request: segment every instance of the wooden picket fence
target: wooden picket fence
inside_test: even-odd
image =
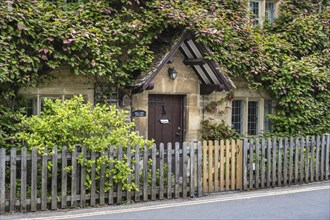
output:
[[[20,211],[21,212],[65,208],[93,206],[102,206],[106,204],[118,204],[159,199],[182,198],[202,196],[202,143],[176,143],[173,147],[170,142],[166,147],[162,143],[157,148],[154,144],[150,150],[145,145],[143,150],[137,145],[133,154],[129,146],[125,153],[120,145],[116,150],[112,145],[107,154],[109,158],[123,159],[124,153],[128,164],[133,171],[133,175],[129,176],[126,183],[130,184],[133,180],[139,191],[123,191],[121,183],[115,184],[113,178],[104,176],[105,169],[113,169],[113,164],[100,167],[100,179],[96,181],[96,169],[95,164],[92,165],[90,176],[91,185],[90,189],[86,189],[86,167],[78,164],[78,158],[81,152],[87,158],[94,160],[102,155],[86,152],[86,148],[77,146],[73,152],[69,152],[65,146],[60,154],[55,146],[52,156],[41,156],[37,154],[37,148],[32,149],[31,155],[27,155],[27,148],[22,148],[19,155],[15,148],[11,149],[10,155],[6,155],[5,149],[0,149],[0,213]],[[104,189],[107,182],[113,185],[108,192]],[[51,171],[48,167],[48,162],[52,162]],[[66,171],[68,166],[72,167],[71,172]],[[152,164],[148,163],[151,158]]]
[[[324,135],[322,136],[316,136],[281,138],[275,138],[261,139],[257,138],[245,139],[244,144],[244,163],[243,167],[244,171],[243,182],[243,190],[282,186],[314,182],[317,181],[329,180],[330,176],[329,169],[329,156],[330,135]]]
[[[269,187],[282,186],[319,181],[329,180],[329,155],[330,135],[290,138],[253,138],[241,140],[211,141],[168,144],[153,145],[149,150],[147,146],[121,147],[116,148],[110,145],[108,152],[102,155],[89,152],[83,146],[78,146],[71,152],[64,146],[59,153],[55,146],[52,155],[44,156],[38,154],[35,147],[29,154],[26,148],[18,149],[13,148],[7,155],[5,149],[0,149],[0,213],[20,211],[19,212],[52,210],[77,207],[96,206],[176,198],[199,197],[208,193],[235,190],[249,190]],[[109,158],[116,158],[120,160],[125,160],[133,172],[127,179],[127,184],[135,183],[139,191],[124,191],[121,183],[116,183],[111,176],[105,176],[106,170],[113,169],[114,163],[102,165],[98,171],[93,163],[89,172],[86,166],[79,163],[79,156],[82,152],[85,158],[95,160],[105,155]],[[90,187],[85,186],[86,181],[90,182]]]

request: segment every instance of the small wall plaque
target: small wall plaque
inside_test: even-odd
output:
[[[133,110],[131,116],[134,117],[146,117],[146,111],[142,110],[135,110],[134,112]]]

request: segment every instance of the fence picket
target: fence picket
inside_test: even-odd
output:
[[[72,180],[71,185],[71,207],[76,207],[77,205],[77,187],[76,182],[78,182],[77,177],[77,147],[75,146],[73,151],[72,152],[71,156],[72,156],[71,164],[72,168],[71,175]]]
[[[311,141],[311,153],[310,168],[310,181],[313,182],[314,182],[314,170],[315,154],[315,147],[316,143],[315,140],[315,136],[312,136]]]
[[[203,195],[202,182],[202,144],[199,140],[197,147],[197,183],[198,193],[198,197],[201,197]]]
[[[283,171],[283,183],[285,187],[287,185],[288,177],[288,147],[289,141],[287,137],[285,137],[284,142],[284,154]]]
[[[225,178],[226,180],[225,187],[227,191],[230,190],[230,147],[231,149],[230,141],[228,140],[226,140],[226,166],[225,164],[226,168]]]
[[[9,210],[10,212],[14,212],[15,211],[16,195],[16,148],[11,148],[10,151],[10,198],[9,196],[10,202],[9,206],[10,204]]]
[[[305,166],[305,182],[308,183],[309,181],[309,164],[310,148],[310,137],[308,136],[306,136],[306,151]]]
[[[193,142],[190,142],[190,197],[192,197],[193,199],[195,192],[195,172],[194,174],[195,168],[195,160],[194,158],[195,154],[194,147],[195,149],[194,144]]]
[[[188,163],[187,158],[187,144],[185,141],[182,146],[182,169],[183,173],[182,176],[182,196],[183,198],[187,198],[187,167]]]
[[[298,168],[299,158],[299,137],[296,137],[295,148],[295,156],[294,171],[294,184],[297,184],[299,176],[298,175],[298,170],[299,166]]]
[[[324,173],[325,165],[324,167],[325,158],[326,154],[325,156],[325,151],[326,139],[325,135],[322,136],[321,149],[320,155],[321,159],[320,172],[320,180],[323,181],[324,179]]]
[[[114,203],[114,187],[115,187],[113,179],[113,174],[110,174],[109,181],[110,186],[108,194],[108,203],[109,205]],[[114,167],[114,161],[113,163],[114,157],[114,146],[112,145],[110,145],[109,154],[108,156],[110,161],[109,168],[110,172]]]
[[[85,185],[86,179],[86,166],[83,164],[79,164],[81,165],[80,168],[80,205],[81,207],[85,207],[86,205],[86,189]],[[87,147],[83,146],[81,148],[81,153],[84,157],[88,156],[86,154],[86,148]]]
[[[156,200],[156,144],[153,144],[152,147],[152,167],[151,172],[152,170],[151,177],[152,177],[151,182],[151,200]]]
[[[248,153],[249,143],[247,138],[244,139],[243,148],[243,190],[247,190],[248,182],[247,174],[248,172]]]
[[[236,172],[236,189],[242,190],[243,189],[242,187],[243,169],[243,149],[242,140],[237,140],[237,155]]]
[[[22,212],[26,212],[26,208],[27,204],[26,200],[27,196],[27,175],[27,150],[24,146],[21,150],[21,206],[20,211]],[[0,170],[1,168],[1,161],[0,163]],[[1,184],[0,185],[1,188]],[[0,212],[1,214],[1,210]],[[1,179],[1,176],[0,178]],[[1,183],[1,181],[0,182]]]
[[[208,181],[207,181],[209,177],[208,176],[208,171],[207,166],[208,162],[207,158],[208,153],[208,149],[207,142],[205,141],[203,141],[203,154],[202,152],[203,158],[203,175],[202,173],[203,181],[203,185],[202,183],[203,188],[203,192],[208,192]]]
[[[137,145],[135,147],[135,184],[138,190],[136,191],[135,192],[135,200],[136,202],[140,201],[140,147],[141,146]]]
[[[320,171],[319,166],[319,162],[320,146],[321,142],[320,137],[321,136],[317,135],[316,144],[316,153],[315,151],[316,157],[315,172],[315,177],[316,181],[319,181],[319,175]]]
[[[277,141],[275,136],[272,141],[272,187],[275,187],[276,185],[276,173],[277,163],[276,165],[277,157]]]
[[[105,205],[105,165],[106,164],[102,163],[100,165],[100,174],[99,191],[99,205],[101,206]],[[108,155],[107,151],[106,151],[100,156],[105,157],[105,155]]]
[[[256,144],[255,159],[256,157],[255,164],[255,169],[256,173],[255,178],[255,188],[258,189],[259,189],[259,162],[260,164],[259,157],[259,153],[260,147],[259,138],[256,138]]]
[[[172,145],[173,144],[169,143],[167,145],[167,159],[168,167],[167,184],[167,199],[170,199],[172,196]]]
[[[164,199],[164,144],[162,143],[160,143],[159,150],[159,198],[160,200]]]
[[[290,146],[289,161],[289,184],[288,182],[289,186],[293,181],[293,154],[294,156],[293,151],[295,146],[294,145],[294,138],[292,137],[290,137]]]
[[[91,161],[92,161],[90,177],[91,181],[90,196],[90,206],[94,207],[96,204],[96,184],[95,180],[96,172],[96,156],[94,151],[92,151],[91,154]]]
[[[214,143],[214,191],[218,192],[219,190],[219,163],[220,165],[219,160],[219,142],[217,139]]]
[[[302,136],[300,139],[300,170],[299,168],[300,176],[299,174],[300,178],[300,180],[299,178],[301,184],[303,183],[304,179],[304,161],[305,163],[304,156],[305,140],[304,136],[303,138]]]
[[[328,180],[329,180],[330,176],[328,175],[330,175],[329,166],[329,158],[330,154],[329,156],[330,140],[330,134],[326,134],[326,144],[325,159],[325,179]]]
[[[213,175],[215,171],[214,169],[213,158],[213,152],[214,148],[213,141],[209,141],[208,144],[208,192],[214,192],[213,181]]]
[[[278,178],[277,176],[278,181],[276,182],[278,182],[278,186],[282,186],[282,155],[283,143],[283,139],[281,138],[279,138],[278,143],[279,141],[278,154]]]
[[[235,140],[231,140],[231,176],[230,174],[231,178],[231,190],[235,190],[236,186],[235,170],[236,160],[235,161],[236,155],[236,142]],[[218,172],[218,170],[215,171]]]
[[[147,145],[144,145],[144,150],[143,167],[143,175],[144,173],[143,178],[144,176],[143,185],[143,201],[147,201],[148,199],[148,177],[147,179],[148,175],[148,149]]]
[[[180,163],[179,150],[179,146],[180,146],[178,142],[176,142],[175,145],[175,185],[174,194],[174,198],[178,198],[179,196],[179,186],[180,182],[179,184],[180,168]]]
[[[225,162],[224,152],[225,148],[225,144],[223,140],[220,140],[220,191],[224,191],[225,183],[225,178],[224,180],[225,176],[224,174]]]
[[[261,179],[260,183],[261,181],[261,186],[259,187],[264,188],[265,186],[265,157],[266,159],[265,150],[266,146],[265,145],[265,140],[263,137],[261,140]]]
[[[126,153],[127,155],[127,163],[130,170],[131,168],[131,157],[132,159],[131,150],[131,146],[129,145],[128,144]],[[131,191],[132,190],[127,190],[126,195],[126,200],[128,204],[131,202],[131,196],[132,198]],[[131,175],[128,175],[127,180],[127,184],[130,185],[131,185]]]
[[[41,177],[41,210],[44,211],[47,209],[47,192],[48,194],[47,185],[47,181],[48,175],[47,177],[48,163],[48,159],[47,161],[48,153],[46,148],[44,151],[44,155],[42,155],[42,160]]]
[[[271,183],[271,160],[272,162],[271,157],[271,149],[272,143],[270,138],[268,138],[267,141],[267,187],[270,187]]]
[[[57,167],[58,162],[57,157],[57,151],[58,153],[57,147],[55,147],[53,148],[52,163],[52,172],[51,195],[52,195],[51,202],[51,209],[53,210],[57,209],[57,171],[58,165]]]
[[[254,167],[253,155],[254,153],[254,141],[251,137],[250,141],[249,150],[249,172],[250,170],[249,175],[249,189],[253,189],[253,185],[254,177],[253,173]]]
[[[6,153],[5,148],[1,148],[0,151],[0,214],[1,214],[5,213],[5,209],[6,205],[5,201],[5,195],[6,187],[5,189],[6,184],[6,180],[5,178],[6,174],[5,170],[6,166]]]
[[[117,199],[116,204],[121,204],[122,202],[122,198],[123,194],[122,193],[122,183],[120,180],[117,184]],[[117,155],[118,161],[122,161],[123,155],[123,149],[122,145],[119,145],[117,149]]]
[[[62,148],[62,155],[61,164],[62,162],[61,173],[61,208],[63,209],[67,207],[67,169],[66,171],[67,165],[67,148],[68,147],[64,146]]]
[[[32,212],[36,211],[37,209],[37,161],[38,163],[37,156],[37,148],[36,147],[32,148],[32,156],[31,163],[31,207],[30,207]]]

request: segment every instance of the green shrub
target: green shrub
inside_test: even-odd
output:
[[[240,134],[238,133],[224,122],[223,120],[219,123],[212,123],[208,120],[206,120],[202,122],[201,136],[203,140],[213,140],[232,139],[236,139],[240,137]]]
[[[115,108],[115,106],[97,105],[93,107],[91,103],[84,103],[83,96],[75,96],[73,99],[64,101],[58,100],[45,100],[45,104],[40,117],[36,116],[29,117],[25,116],[21,116],[20,128],[23,129],[17,135],[18,139],[23,141],[25,146],[30,150],[34,147],[37,147],[39,155],[52,154],[52,148],[56,145],[60,153],[63,146],[68,146],[69,151],[73,150],[76,144],[85,146],[87,151],[103,154],[108,150],[110,145],[113,145],[116,149],[120,144],[123,148],[123,152],[126,152],[128,146],[134,146],[138,145],[142,147],[146,144],[151,145],[151,141],[146,140],[132,131],[134,123],[127,123],[127,112]],[[106,169],[106,177],[112,175],[115,183],[122,183],[124,189],[131,190],[136,190],[134,183],[130,185],[126,184],[127,176],[132,174],[132,169],[129,168],[125,155],[123,160],[113,159],[110,160],[107,156],[101,156],[95,161],[87,158],[81,153],[78,159],[78,163],[86,166],[87,172],[87,180],[85,184],[88,190],[91,182],[90,177],[91,168],[94,162],[99,173],[101,164],[105,164],[114,163],[113,170]],[[96,180],[100,179],[98,174]],[[105,188],[113,187],[109,185]]]

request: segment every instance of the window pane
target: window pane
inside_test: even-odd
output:
[[[272,100],[265,100],[264,107],[264,132],[270,132],[272,131],[272,127],[271,122],[268,116],[266,115],[271,114],[273,113],[273,109]]]
[[[242,114],[243,110],[242,105],[242,101],[240,100],[235,100],[233,101],[232,102],[232,125],[235,130],[240,133],[242,133]]]
[[[260,20],[259,22],[260,18],[259,20],[260,14],[260,2],[258,1],[250,1],[250,10],[252,13],[253,24],[259,24]]]
[[[248,135],[257,135],[257,118],[258,112],[257,110],[258,106],[258,102],[256,101],[249,101],[248,104]]]
[[[276,4],[275,2],[266,2],[266,20],[270,21],[268,22],[273,22],[275,18]]]

